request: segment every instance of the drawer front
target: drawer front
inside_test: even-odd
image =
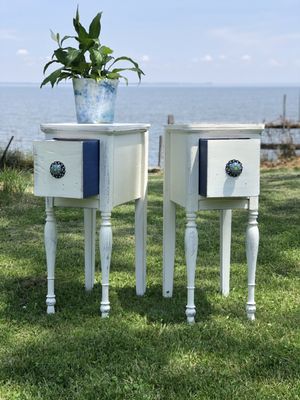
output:
[[[207,197],[232,197],[255,196],[259,196],[260,154],[260,139],[199,139],[199,195]]]
[[[84,198],[99,194],[99,140],[47,140],[43,141],[34,141],[34,194],[38,196],[49,197]]]

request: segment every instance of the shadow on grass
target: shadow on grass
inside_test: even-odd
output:
[[[257,278],[258,284],[263,283],[257,291],[258,319],[253,325],[246,320],[245,311],[246,291],[246,262],[244,248],[247,213],[235,212],[233,222],[232,254],[233,262],[239,261],[245,268],[235,267],[231,282],[238,288],[226,300],[216,293],[218,270],[219,216],[215,213],[199,213],[199,249],[198,268],[201,272],[196,291],[196,325],[186,325],[185,310],[186,298],[184,248],[184,212],[178,206],[175,286],[173,298],[162,298],[161,277],[162,207],[162,182],[156,179],[149,187],[148,232],[149,287],[144,297],[136,297],[134,285],[133,205],[117,208],[115,214],[115,229],[111,271],[112,283],[110,291],[111,315],[108,320],[101,319],[99,313],[101,290],[98,273],[96,286],[90,294],[84,291],[82,223],[82,213],[77,210],[61,209],[57,211],[61,239],[58,244],[56,278],[57,314],[50,316],[45,315],[46,278],[43,242],[43,202],[30,196],[16,208],[12,205],[0,210],[4,223],[0,244],[3,270],[0,279],[0,289],[3,350],[1,354],[0,380],[2,387],[23,388],[19,398],[50,399],[121,399],[158,400],[170,398],[187,399],[226,399],[273,398],[296,399],[299,393],[299,349],[296,328],[300,321],[294,302],[280,308],[280,292],[288,296],[295,274],[295,261],[288,253],[295,250],[299,231],[297,206],[293,199],[281,199],[280,203],[270,195],[262,197],[260,222],[261,236]],[[276,286],[272,282],[274,273],[280,275]],[[288,182],[295,189],[292,177]],[[281,280],[289,274],[290,280]],[[243,286],[243,296],[238,286]]]
[[[234,394],[245,400],[252,394],[255,398],[258,383],[266,381],[291,382],[299,377],[299,351],[291,342],[287,343],[252,324],[241,324],[239,333],[233,329],[235,324],[227,320],[223,323],[203,320],[193,326],[175,323],[171,326],[151,323],[153,315],[150,311],[150,320],[140,322],[134,317],[122,318],[122,314],[103,321],[85,313],[80,317],[68,314],[70,321],[65,321],[66,314],[46,317],[50,322],[44,326],[38,337],[34,335],[19,342],[2,358],[0,377],[2,381],[29,388],[33,395],[42,390],[40,398],[44,399],[61,398],[82,398],[94,399],[127,398],[131,393],[132,398],[152,398],[163,399],[171,395],[188,400],[192,394],[197,394],[198,398],[204,398],[209,393],[213,399],[231,399]],[[119,292],[122,303],[127,304],[126,296],[131,296],[131,290]],[[241,382],[248,382],[246,387]]]
[[[163,298],[161,285],[151,285],[146,291],[145,296],[137,296],[135,286],[116,287],[114,283],[110,288],[111,314],[115,316],[128,313],[145,317],[149,322],[174,324],[185,322],[186,287],[182,286],[175,286],[173,298]],[[1,281],[2,301],[6,306],[2,308],[1,315],[10,320],[22,321],[38,325],[45,324],[47,283],[46,276],[33,277],[29,276],[21,278],[6,278]],[[62,317],[71,313],[83,318],[100,315],[101,285],[97,282],[91,292],[85,292],[84,283],[79,281],[74,275],[68,279],[64,278],[55,280],[56,308],[56,315]],[[214,311],[206,296],[208,292],[197,288],[195,292],[197,315],[197,321],[207,320]]]
[[[148,322],[174,324],[181,323],[186,321],[185,308],[187,292],[185,286],[174,286],[173,298],[164,298],[162,295],[162,285],[152,285],[149,289],[148,287],[144,296],[136,296],[135,292],[135,288],[127,287],[116,290],[119,305],[128,312],[133,312],[147,318]],[[209,319],[211,314],[213,313],[213,308],[207,299],[206,292],[197,288],[195,292],[197,316],[197,321],[203,321]]]

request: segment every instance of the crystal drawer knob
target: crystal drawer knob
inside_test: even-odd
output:
[[[50,166],[50,172],[53,177],[58,179],[63,177],[65,174],[66,170],[65,166],[62,162],[58,161],[54,161]]]
[[[229,161],[228,161],[226,165],[225,170],[228,175],[232,177],[237,177],[241,174],[243,170],[243,166],[241,162],[239,160],[233,159]]]

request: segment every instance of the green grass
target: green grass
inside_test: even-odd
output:
[[[44,201],[27,192],[21,195],[0,193],[0,399],[66,399],[135,399],[139,400],[178,399],[288,399],[293,400],[300,399],[300,293],[299,274],[300,268],[299,169],[268,171],[262,173],[259,225],[261,238],[257,272],[257,320],[253,323],[246,320],[245,309],[247,291],[244,237],[248,214],[242,210],[234,212],[233,226],[231,292],[227,299],[219,295],[218,212],[201,212],[198,217],[199,237],[199,251],[196,280],[196,323],[191,327],[185,322],[186,284],[184,253],[184,212],[177,208],[177,235],[174,297],[170,299],[162,298],[162,177],[158,175],[151,176],[149,186],[148,229],[148,288],[145,297],[135,297],[134,254],[133,204],[118,207],[113,211],[114,239],[111,269],[110,289],[111,311],[110,318],[103,320],[99,315],[101,287],[99,268],[94,290],[90,293],[84,292],[84,254],[82,209],[56,209],[59,237],[57,253],[56,283],[57,313],[47,317],[45,304],[46,286],[46,273],[43,243]]]
[[[16,169],[12,169],[7,167],[2,168],[4,169],[0,169],[0,189],[2,193],[1,198],[2,202],[5,201],[4,197],[8,197],[12,194],[18,195],[22,195],[26,190],[30,184],[30,172]]]

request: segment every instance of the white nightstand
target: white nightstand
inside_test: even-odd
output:
[[[113,207],[130,201],[135,200],[136,291],[137,295],[143,295],[146,288],[146,218],[148,167],[148,124],[79,124],[72,123],[68,124],[41,124],[41,129],[45,134],[45,141],[34,141],[34,195],[46,197],[45,247],[46,251],[48,280],[47,313],[54,313],[56,301],[54,290],[54,279],[57,235],[54,207],[77,207],[84,208],[85,249],[85,290],[92,290],[94,283],[95,253],[96,210],[100,211],[102,219],[99,234],[102,277],[102,299],[100,309],[103,317],[108,316],[110,310],[109,293],[109,277],[112,243],[111,214]]]
[[[248,300],[246,308],[248,318],[254,321],[256,307],[254,297],[256,264],[259,241],[259,235],[257,223],[260,167],[260,149],[261,133],[265,126],[253,124],[232,125],[226,124],[218,125],[189,124],[185,125],[169,125],[165,127],[164,211],[163,256],[163,296],[172,297],[173,287],[175,243],[175,227],[176,204],[184,207],[186,211],[185,252],[187,271],[187,298],[186,314],[188,323],[193,323],[196,312],[194,301],[195,273],[198,245],[198,236],[196,224],[196,212],[200,210],[221,210],[220,221],[220,246],[221,290],[223,295],[229,295],[230,261],[231,229],[232,209],[247,209],[249,213],[249,218],[246,234],[246,249],[248,268]]]

